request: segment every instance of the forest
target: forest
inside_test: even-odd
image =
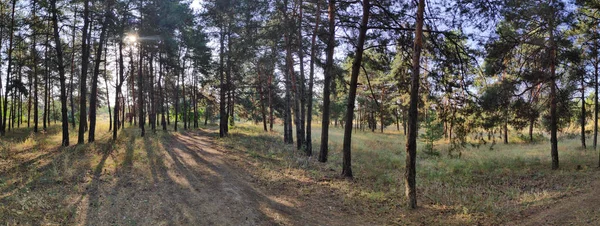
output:
[[[376,225],[594,225],[600,223],[600,199],[594,192],[600,186],[598,132],[600,45],[600,0],[118,0],[0,0],[0,224],[154,225]]]

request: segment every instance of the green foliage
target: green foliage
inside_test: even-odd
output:
[[[434,142],[435,142],[443,138],[444,129],[443,124],[436,115],[430,112],[431,113],[427,114],[423,123],[424,129],[424,133],[420,135],[420,139],[425,143],[425,153],[433,155],[439,155],[439,152],[436,151],[434,147]]]

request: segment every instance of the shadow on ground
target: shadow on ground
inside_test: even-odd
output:
[[[4,158],[11,162],[7,168],[0,168],[0,222],[6,223],[39,224],[121,225],[128,224],[151,225],[215,225],[318,224],[315,220],[301,215],[293,204],[270,196],[253,187],[244,171],[225,161],[224,152],[218,149],[212,138],[213,134],[201,131],[148,133],[147,137],[141,138],[134,127],[122,130],[116,143],[110,140],[110,134],[103,132],[96,143],[62,148],[48,140],[57,130],[44,134],[35,135],[35,139],[46,146],[34,146],[25,150],[8,149],[3,152],[11,153]],[[16,144],[25,140],[10,140]]]

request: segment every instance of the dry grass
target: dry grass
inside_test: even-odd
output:
[[[315,157],[309,158],[303,157],[303,153],[293,151],[293,147],[283,144],[279,133],[264,133],[259,125],[243,124],[233,129],[231,137],[223,140],[223,144],[245,152],[255,160],[257,176],[273,187],[306,196],[308,200],[322,200],[332,196],[342,198],[330,204],[344,211],[370,217],[373,222],[385,224],[497,224],[521,217],[525,210],[554,203],[559,199],[576,194],[584,190],[600,177],[597,170],[597,152],[579,149],[578,139],[562,138],[559,147],[561,169],[557,171],[550,170],[549,142],[539,142],[535,144],[527,144],[516,136],[509,138],[516,143],[506,144],[495,144],[491,150],[491,142],[478,148],[470,146],[463,150],[460,158],[447,156],[448,143],[444,141],[437,142],[436,147],[442,152],[439,157],[428,155],[419,150],[417,157],[417,171],[419,211],[409,211],[404,208],[405,199],[403,178],[405,154],[405,137],[396,131],[388,131],[384,133],[360,132],[353,133],[352,156],[355,179],[351,181],[343,180],[338,176],[341,171],[341,145],[344,131],[337,127],[330,130],[330,154],[328,164],[317,163]],[[320,127],[312,131],[314,152],[319,151]]]
[[[359,132],[353,133],[353,162],[354,180],[340,179],[342,130],[334,127],[330,132],[330,154],[328,163],[318,163],[315,157],[306,158],[291,145],[285,145],[279,132],[266,133],[257,125],[240,124],[232,128],[230,138],[216,139],[216,126],[204,128],[217,143],[206,145],[222,146],[228,163],[240,166],[249,176],[248,181],[266,192],[271,202],[251,201],[257,205],[243,208],[256,209],[274,222],[292,224],[299,221],[275,209],[270,203],[293,208],[300,219],[322,219],[321,224],[339,225],[350,224],[422,224],[431,225],[498,224],[511,222],[529,216],[533,210],[542,209],[565,198],[577,196],[599,178],[597,168],[597,152],[580,149],[578,139],[562,138],[559,147],[561,170],[551,171],[548,143],[526,144],[516,136],[511,137],[512,145],[496,144],[491,151],[490,144],[476,148],[470,146],[462,152],[461,158],[451,158],[446,153],[448,145],[444,140],[435,144],[442,154],[438,157],[418,152],[417,171],[419,210],[411,211],[404,208],[404,136],[396,131],[387,131],[383,133]],[[0,222],[32,224],[84,224],[101,220],[109,224],[175,224],[210,223],[199,218],[197,203],[205,203],[205,182],[213,180],[221,182],[232,175],[219,175],[219,168],[205,168],[212,162],[205,162],[184,147],[196,149],[198,144],[173,132],[152,134],[141,140],[137,129],[131,127],[121,131],[116,142],[111,141],[106,122],[100,122],[95,144],[76,145],[66,148],[59,147],[61,137],[58,126],[52,126],[46,133],[34,134],[29,129],[19,129],[11,132],[0,140]],[[316,157],[319,145],[320,129],[315,126],[313,133],[313,145]],[[76,143],[76,134],[72,132],[70,138],[72,143]],[[262,194],[252,192],[250,196]]]

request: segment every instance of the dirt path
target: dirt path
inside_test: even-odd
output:
[[[148,144],[144,149],[151,175],[149,180],[137,178],[133,168],[124,167],[114,175],[116,180],[106,179],[107,175],[96,172],[87,193],[89,197],[83,199],[77,204],[76,223],[88,225],[136,224],[141,225],[269,225],[277,224],[290,225],[314,225],[326,223],[315,218],[305,216],[290,202],[273,197],[254,187],[245,172],[229,162],[224,152],[217,149],[208,133],[195,132],[176,133],[166,139],[161,147],[152,147]],[[130,161],[136,164],[135,155],[128,152],[124,165]],[[102,169],[104,158],[98,168]]]
[[[600,222],[600,181],[593,183],[591,187],[581,193],[568,197],[557,200],[556,202],[552,204],[526,210],[522,218],[507,224],[508,225],[529,225],[533,226],[542,225],[598,225]]]

